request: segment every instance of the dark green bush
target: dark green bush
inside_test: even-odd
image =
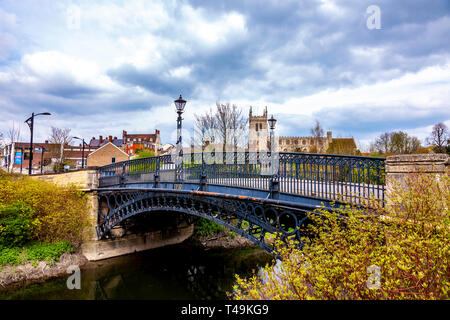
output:
[[[32,219],[33,211],[31,207],[22,201],[18,201],[11,204],[4,205],[0,205],[0,245],[4,247],[12,247],[21,246],[31,239],[31,234],[33,226]]]

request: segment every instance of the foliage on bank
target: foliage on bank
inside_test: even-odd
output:
[[[222,232],[225,228],[223,226],[214,222],[210,221],[206,219],[201,218],[197,220],[196,220],[194,224],[194,235],[197,237],[203,237],[208,236]]]
[[[16,174],[7,173],[0,170],[0,245],[9,247],[20,246],[30,241],[54,243],[60,241],[66,241],[78,246],[82,241],[87,229],[90,225],[88,198],[74,186],[61,187],[52,183]]]
[[[60,256],[64,253],[73,253],[74,250],[70,242],[64,241],[58,241],[60,242],[50,243],[30,242],[22,247],[8,247],[0,246],[0,267],[8,264],[13,266],[30,262],[35,266],[41,261],[45,261],[49,265],[59,261]]]
[[[237,276],[237,283],[234,288],[236,299],[449,299],[450,283],[450,177],[442,176],[438,178],[427,175],[411,175],[405,182],[406,190],[397,184],[390,193],[390,203],[384,208],[378,207],[375,211],[363,210],[351,206],[331,212],[319,210],[309,216],[312,222],[307,229],[311,237],[303,239],[305,244],[303,250],[296,249],[292,243],[288,246],[282,243],[277,243],[282,261],[280,268],[274,268],[274,264],[266,266],[263,272],[248,279],[243,279]]]

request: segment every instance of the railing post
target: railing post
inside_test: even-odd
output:
[[[200,184],[200,190],[206,192],[207,190],[207,176],[205,168],[204,157],[204,153],[202,149],[202,162],[201,167]]]
[[[159,186],[160,178],[159,174],[160,164],[160,157],[157,157],[156,160],[155,166],[154,183],[154,188],[158,188]]]
[[[125,177],[126,165],[124,162],[122,165],[122,170],[121,174],[119,178],[119,184],[122,184],[120,185],[124,184],[125,180]]]
[[[273,199],[278,200],[279,198],[279,178],[278,174],[273,174],[270,181],[270,198]]]

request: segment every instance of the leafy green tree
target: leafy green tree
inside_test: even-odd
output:
[[[145,149],[137,149],[136,152],[137,157],[135,158],[142,158],[153,157],[155,156],[155,152],[151,150]]]

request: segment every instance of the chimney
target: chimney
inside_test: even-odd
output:
[[[332,132],[331,131],[327,131],[327,139],[330,143],[332,139]]]
[[[100,135],[99,138],[101,144],[103,141],[103,136]]]
[[[112,136],[110,134],[109,138],[109,142],[112,142]]]
[[[114,140],[117,140],[117,137],[115,135]]]

